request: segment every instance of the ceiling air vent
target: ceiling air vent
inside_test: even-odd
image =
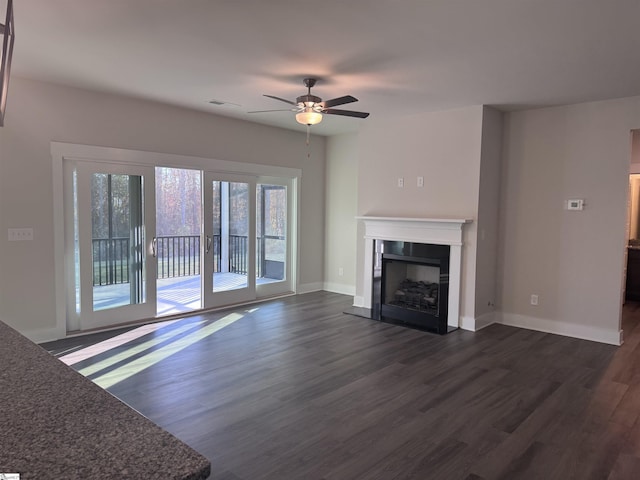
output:
[[[231,106],[240,107],[240,105],[235,103],[223,101],[222,100],[212,99],[207,103],[218,106],[227,105]]]

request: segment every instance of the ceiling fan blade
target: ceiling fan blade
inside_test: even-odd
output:
[[[352,111],[348,110],[332,109],[326,109],[321,112],[324,114],[329,114],[346,116],[353,117],[362,118],[366,118],[371,114],[364,112]]]
[[[322,102],[324,106],[324,108],[330,108],[336,106],[354,102],[358,101],[358,99],[350,95],[347,95]]]
[[[263,95],[263,96],[277,100],[290,104],[295,106],[297,105],[295,102],[278,97],[270,95],[265,95],[267,94]]]
[[[294,111],[298,111],[295,109],[275,109],[273,110],[269,110],[253,111],[249,111],[246,113],[259,113],[274,112],[278,112],[289,111],[287,112]]]

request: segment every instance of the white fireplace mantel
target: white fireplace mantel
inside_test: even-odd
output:
[[[405,241],[415,243],[450,245],[449,294],[448,305],[448,325],[454,327],[459,326],[460,299],[462,270],[461,265],[463,237],[463,226],[472,222],[472,219],[456,218],[411,218],[393,217],[359,216],[357,220],[363,221],[365,228],[365,266],[363,274],[364,297],[362,306],[366,308],[372,308],[373,266],[374,240]]]
[[[391,217],[360,216],[355,218],[363,221],[365,225],[365,238],[402,241],[448,245],[462,245],[462,228],[464,224],[471,223],[472,219],[448,218],[413,218]]]

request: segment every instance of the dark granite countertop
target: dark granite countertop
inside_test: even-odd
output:
[[[0,321],[0,473],[21,473],[20,480],[71,479],[174,479],[195,480],[206,479],[210,472],[210,461],[190,447],[61,362],[8,326]]]

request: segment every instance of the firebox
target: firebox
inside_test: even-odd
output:
[[[397,241],[375,240],[374,248],[373,291],[372,318],[390,323],[401,324],[442,334],[447,333],[450,247],[446,245],[427,244]]]

